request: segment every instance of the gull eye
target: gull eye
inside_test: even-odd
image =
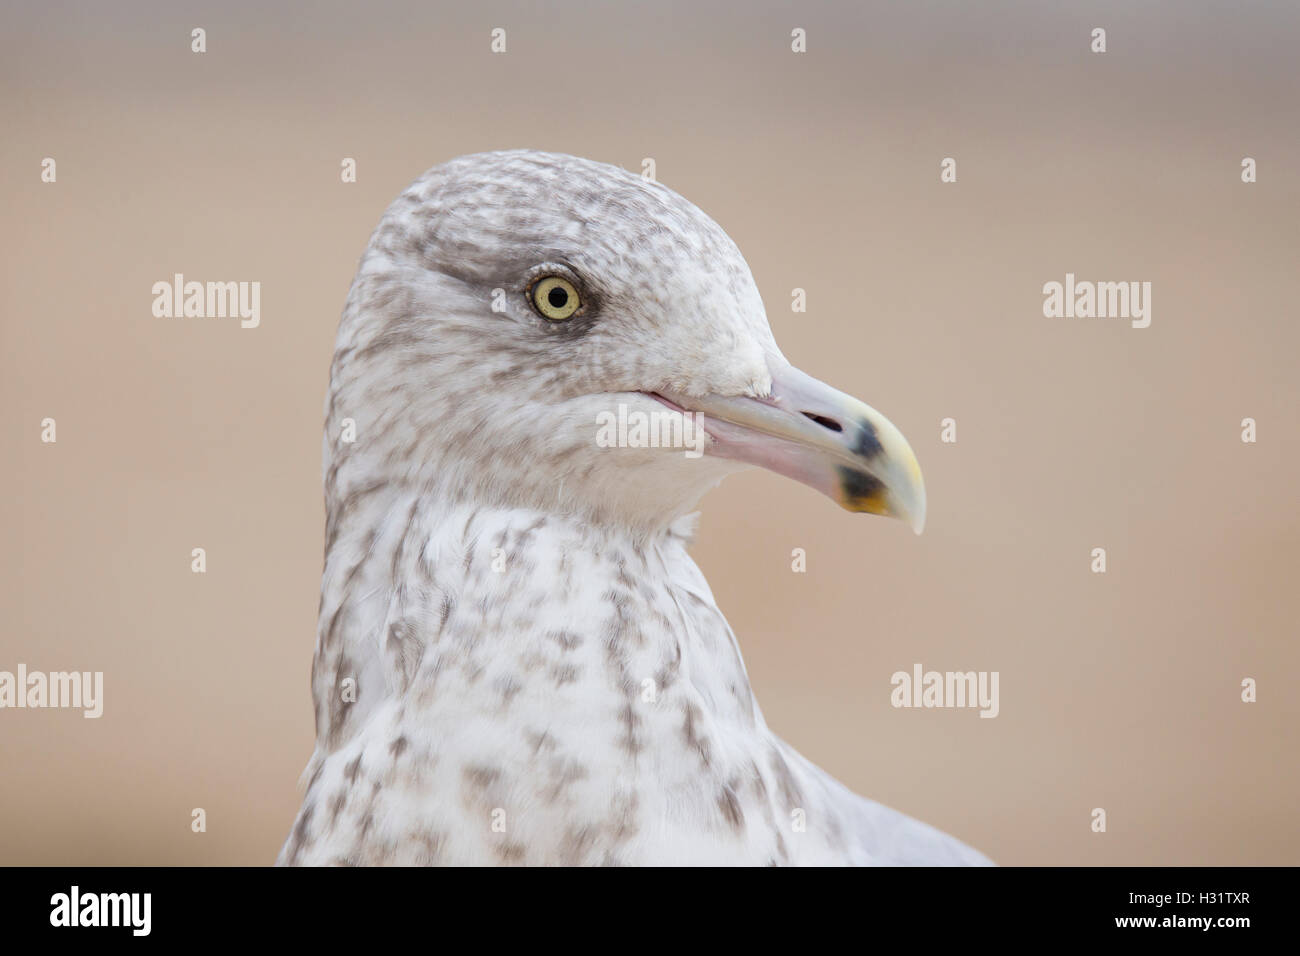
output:
[[[572,317],[579,308],[581,303],[577,290],[571,282],[559,276],[547,276],[534,283],[531,293],[533,303],[542,316],[551,321],[564,321]]]

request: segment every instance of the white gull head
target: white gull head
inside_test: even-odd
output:
[[[852,510],[899,515],[921,530],[926,499],[916,458],[898,430],[876,411],[792,368],[773,340],[758,290],[738,247],[712,219],[667,188],[618,168],[569,156],[515,150],[463,157],[435,168],[413,183],[391,206],[373,235],[354,282],[341,325],[332,372],[325,441],[327,494],[334,509],[354,490],[379,480],[401,482],[453,499],[581,515],[585,520],[653,533],[694,507],[701,495],[737,467],[758,464],[810,484]],[[599,432],[617,414],[690,438],[690,424],[702,423],[704,458],[684,455],[679,447],[633,440],[609,448]],[[365,441],[339,442],[347,418]],[[688,423],[664,421],[691,412]]]

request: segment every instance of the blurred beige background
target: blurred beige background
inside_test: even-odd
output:
[[[669,3],[632,9],[609,4],[317,4],[295,13],[256,3],[5,4],[0,42],[0,154],[5,228],[0,236],[0,433],[6,453],[0,497],[0,669],[104,670],[106,712],[0,710],[0,863],[259,864],[272,862],[294,816],[313,734],[309,686],[322,545],[320,417],[335,327],[357,259],[386,204],[423,169],[464,152],[522,146],[569,152],[635,169],[653,156],[660,179],[715,217],[746,253],[788,358],[887,413],[908,435],[926,472],[931,520],[919,539],[900,523],[849,516],[807,489],[759,471],[732,478],[706,500],[697,557],[739,636],[767,722],[807,755],[860,792],[950,831],[1005,864],[1300,864],[1296,626],[1300,549],[1296,291],[1300,197],[1300,9],[1292,4],[1108,3],[1085,12],[1054,4]],[[1041,286],[1070,272],[1082,279],[1152,281],[1153,325],[1138,331],[1119,319],[1044,319]],[[1001,714],[891,708],[889,675],[919,662],[928,669],[1000,671]],[[172,276],[262,282],[262,323],[152,317],[151,285]],[[1109,53],[1088,52],[1092,27],[1107,28]],[[1089,572],[1091,548],[1108,548],[1108,574]],[[356,157],[360,182],[340,184],[341,158]],[[1259,183],[1240,183],[1241,157],[1258,160]],[[507,28],[508,53],[489,53],[489,31]],[[939,161],[957,159],[958,183],[939,184]],[[190,573],[191,548],[207,548],[208,573]],[[58,419],[58,444],[38,440],[45,416]],[[1239,441],[1244,416],[1258,420],[1258,444]],[[1091,808],[1108,810],[1108,833],[1090,832]],[[1258,703],[1239,701],[1244,676],[1259,681]],[[807,289],[808,313],[790,312],[791,288]],[[957,419],[957,444],[939,442],[942,418]],[[792,28],[807,29],[808,53],[790,53]],[[194,26],[207,29],[207,54],[189,52]],[[808,550],[808,573],[790,572],[793,547]],[[57,159],[57,184],[39,181],[44,156]],[[207,810],[207,833],[190,832],[193,807]]]

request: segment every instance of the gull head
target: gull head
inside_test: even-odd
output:
[[[731,472],[755,464],[807,484],[851,511],[899,516],[921,531],[926,497],[916,457],[898,429],[876,410],[791,366],[775,344],[753,276],[735,243],[711,218],[669,189],[619,168],[570,156],[525,150],[463,156],[429,170],[394,200],[373,234],[353,282],[338,333],[326,411],[325,458],[327,503],[333,520],[366,489],[392,485],[491,507],[516,507],[578,515],[586,521],[650,533],[692,510],[702,495]]]

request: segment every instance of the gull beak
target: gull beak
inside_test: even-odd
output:
[[[875,409],[787,364],[772,371],[771,395],[763,397],[705,395],[697,397],[662,391],[657,394],[682,411],[701,413],[703,430],[711,437],[708,454],[763,467],[819,490],[850,511],[893,516],[908,522],[918,535],[924,529],[926,498],[921,471],[913,451],[899,429]]]

